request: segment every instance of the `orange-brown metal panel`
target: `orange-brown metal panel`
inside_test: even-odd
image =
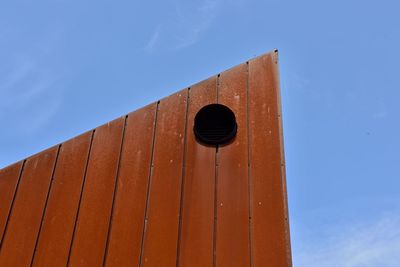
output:
[[[67,262],[69,250],[78,208],[88,154],[92,136],[92,132],[88,132],[62,144],[56,167],[49,197],[36,250],[34,255],[33,266],[65,266]]]
[[[0,266],[29,266],[31,262],[35,247],[36,241],[40,226],[47,197],[58,150],[58,146],[42,152],[30,158],[26,161],[14,204],[5,234],[0,253]]]
[[[0,170],[0,248],[2,243],[5,227],[9,216],[13,201],[15,193],[19,179],[23,164],[22,161],[7,167]]]
[[[125,118],[119,118],[96,129],[94,134],[85,183],[74,235],[70,254],[69,266],[101,266],[103,262],[110,219],[113,196],[121,147]]]
[[[199,109],[206,105],[216,102],[216,77],[213,77],[191,87],[190,92],[188,111],[187,138],[187,143],[185,169],[182,210],[182,218],[180,239],[179,266],[198,266],[205,267],[213,265],[214,216],[215,170],[215,156],[216,148],[212,146],[205,146],[197,142],[193,133],[194,118]]]
[[[157,104],[155,103],[128,115],[125,132],[124,143],[121,157],[120,170],[117,184],[116,195],[110,230],[108,250],[106,257],[106,266],[138,266],[139,262],[144,221],[148,182],[149,178],[154,126]]]
[[[249,222],[248,169],[248,144],[247,121],[247,64],[242,64],[221,74],[219,79],[218,96],[218,102],[229,107],[235,113],[238,126],[237,136],[231,144],[220,147],[217,156],[218,165],[217,174],[217,213],[216,246],[216,266],[224,266],[229,267],[238,266],[242,267],[250,265],[249,240]]]
[[[180,203],[181,197],[181,186],[183,162],[185,129],[187,102],[187,89],[180,92],[162,100],[159,105],[157,120],[152,175],[150,182],[149,200],[147,211],[147,223],[145,233],[143,248],[143,253],[141,261],[142,266],[176,266],[176,264]]]
[[[281,125],[281,117],[279,105],[279,85],[277,65],[277,52],[254,59],[249,62],[249,97],[250,139],[251,147],[250,152],[251,172],[252,236],[252,255],[254,266],[267,266],[281,267],[291,266],[286,197],[286,189],[283,163],[284,165]]]

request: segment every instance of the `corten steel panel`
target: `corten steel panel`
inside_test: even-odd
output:
[[[0,170],[0,204],[1,202],[0,209],[0,247],[2,242],[4,230],[9,216],[15,193],[18,183],[23,164],[23,162],[19,162]]]
[[[64,266],[66,265],[76,218],[86,165],[92,137],[92,132],[88,132],[62,144],[55,171],[42,225],[36,251],[34,255],[33,266]]]
[[[54,167],[59,147],[57,146],[42,152],[28,159],[25,164],[15,201],[5,233],[0,253],[0,266],[29,266],[31,262],[35,247],[36,242],[47,197]]]
[[[279,92],[278,61],[278,55],[277,51],[249,61],[249,114],[250,122],[249,126],[250,138],[250,171],[252,183],[251,187],[252,225],[252,255],[254,266],[261,266],[267,262],[272,266],[291,266],[290,245],[285,177],[283,146]]]
[[[218,266],[291,267],[291,261],[279,89],[277,55],[275,51],[249,61],[118,119],[9,167],[0,170],[0,258],[0,266],[190,266]],[[237,137],[229,143],[218,147],[201,144],[196,140],[193,131],[194,118],[199,109],[212,102],[227,105],[235,114],[238,125]]]
[[[188,113],[187,136],[185,171],[183,182],[182,216],[180,233],[179,262],[180,266],[213,266],[214,236],[214,214],[215,192],[215,156],[216,148],[211,146],[205,146],[197,142],[193,134],[194,118],[199,109],[206,105],[216,102],[216,86],[217,82],[216,75],[191,87],[189,95]]]
[[[105,251],[112,206],[115,183],[117,172],[125,121],[125,118],[119,118],[96,129],[94,135],[83,192],[75,230],[72,242],[69,262],[69,266],[102,266]]]
[[[247,64],[242,64],[221,74],[219,79],[218,94],[218,103],[228,106],[235,114],[238,126],[237,135],[231,144],[220,147],[217,153],[217,201],[216,206],[217,210],[216,247],[216,266],[250,266],[249,235],[249,198],[248,193],[249,189],[248,176],[248,145],[247,122]]]
[[[106,266],[138,266],[140,257],[142,238],[144,223],[144,216],[147,197],[148,180],[150,173],[150,165],[152,153],[154,127],[156,114],[157,104],[155,103],[140,110],[128,114],[118,180],[117,183],[116,194],[109,236],[108,250],[106,256]]]
[[[172,266],[176,265],[178,237],[180,204],[181,200],[181,185],[183,168],[187,102],[188,90],[183,90],[163,100],[159,104],[156,125],[155,141],[151,176],[146,215],[146,221],[142,251],[141,266]]]

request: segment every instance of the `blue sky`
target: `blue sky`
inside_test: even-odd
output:
[[[278,47],[280,51],[280,64],[286,161],[293,256],[294,266],[327,267],[400,267],[400,155],[400,127],[398,122],[400,89],[399,73],[400,51],[400,3],[396,1],[355,1],[213,0],[119,1],[35,0],[0,1],[0,168],[99,125],[248,59]]]

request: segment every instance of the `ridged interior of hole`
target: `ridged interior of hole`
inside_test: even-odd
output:
[[[195,133],[198,138],[202,141],[206,143],[219,144],[225,142],[233,136],[236,129],[236,123],[234,114],[228,107],[218,104],[212,104],[202,108],[196,115],[195,120]]]

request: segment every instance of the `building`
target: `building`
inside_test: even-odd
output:
[[[291,266],[291,259],[280,104],[277,51],[273,51],[230,69],[99,127],[0,170],[0,266],[234,266],[262,266],[281,267]]]

